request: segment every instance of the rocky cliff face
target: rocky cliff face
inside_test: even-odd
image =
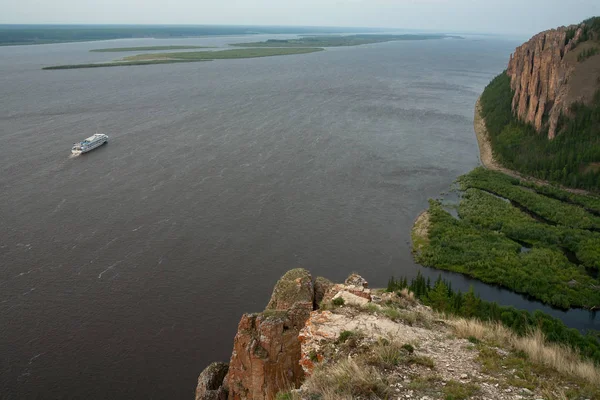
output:
[[[244,314],[241,318],[234,341],[232,354],[229,364],[215,363],[208,366],[199,376],[195,400],[273,400],[278,392],[298,388],[304,380],[305,372],[312,370],[311,345],[304,347],[305,342],[313,337],[315,332],[306,327],[307,320],[322,301],[329,302],[333,299],[342,298],[345,304],[363,305],[371,301],[371,293],[367,283],[362,277],[352,274],[344,284],[334,284],[324,278],[318,277],[313,284],[312,275],[305,269],[294,269],[286,273],[277,283],[266,309],[262,313]]]
[[[580,357],[560,346],[546,344],[542,335],[517,336],[504,327],[475,320],[456,319],[437,313],[420,303],[407,288],[395,294],[369,289],[366,281],[354,273],[342,284],[334,284],[319,277],[313,282],[309,271],[297,269],[288,272],[278,282],[266,310],[261,313],[244,315],[240,322],[230,363],[213,363],[199,375],[196,400],[255,399],[273,399],[277,397],[295,400],[325,399],[336,400],[394,398],[406,400],[426,400],[456,398],[504,400],[532,400],[540,398],[600,398],[600,370],[590,362],[577,361],[577,367],[572,363]],[[315,307],[315,294],[319,301]]]
[[[227,382],[229,390],[229,400],[258,399],[273,399],[278,392],[287,388],[299,386],[304,376],[303,371],[298,362],[300,358],[300,343],[298,339],[298,333],[303,326],[313,308],[313,298],[314,294],[312,278],[309,272],[303,269],[296,269],[288,272],[278,281],[266,310],[259,314],[245,314],[240,321],[234,341],[234,347],[229,366]]]
[[[513,110],[520,120],[530,123],[539,131],[547,124],[548,128],[548,138],[555,138],[558,119],[561,113],[566,111],[568,107],[569,88],[568,81],[575,68],[575,63],[570,60],[569,53],[577,44],[582,32],[581,26],[563,27],[543,32],[536,35],[527,42],[516,49],[510,58],[507,73],[511,79],[511,88],[515,91],[512,103]],[[567,41],[568,31],[575,31],[575,36]]]
[[[298,335],[314,306],[314,291],[312,277],[309,272],[303,269],[294,269],[286,273],[277,283],[265,312],[243,315],[238,326],[238,331],[234,339],[233,350],[226,377],[220,376],[220,383],[217,378],[213,378],[213,365],[209,366],[200,376],[196,396],[197,400],[221,399],[227,398],[233,400],[258,399],[273,399],[278,392],[299,386],[305,376],[300,364],[301,350]],[[210,382],[209,386],[203,382]]]

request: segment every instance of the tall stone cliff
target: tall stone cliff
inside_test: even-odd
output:
[[[574,49],[582,34],[582,25],[573,25],[539,33],[515,50],[509,61],[507,72],[511,79],[511,87],[514,91],[512,106],[513,110],[519,119],[525,122],[530,123],[539,131],[547,125],[549,139],[555,138],[557,123],[561,113],[566,111],[570,102],[568,81],[576,66],[569,54]],[[574,36],[567,40],[568,31],[575,32]]]

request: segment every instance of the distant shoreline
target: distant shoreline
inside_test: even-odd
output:
[[[14,25],[0,24],[0,46],[40,45],[45,44],[103,41],[122,39],[182,39],[227,36],[247,36],[261,34],[269,35],[284,34],[294,35],[307,34],[332,34],[376,32],[381,32],[381,29],[373,28],[345,28],[323,27],[288,27],[254,26],[202,25],[81,25]]]

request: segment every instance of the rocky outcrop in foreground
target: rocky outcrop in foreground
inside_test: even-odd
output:
[[[376,399],[380,398],[410,400],[464,399],[525,400],[570,398],[585,399],[600,398],[600,369],[562,346],[548,345],[539,333],[521,338],[502,326],[472,320],[456,319],[436,313],[422,304],[406,289],[397,294],[371,290],[363,277],[353,274],[342,284],[334,284],[321,277],[313,283],[310,273],[302,268],[287,272],[278,282],[266,310],[261,313],[244,315],[240,322],[230,363],[213,363],[200,374],[195,400],[254,399],[326,400]]]
[[[229,392],[229,399],[272,399],[282,389],[299,386],[303,379],[303,371],[298,362],[300,355],[300,344],[298,340],[298,334],[313,308],[313,300],[314,292],[312,278],[309,272],[303,269],[295,269],[288,272],[278,281],[265,311],[257,314],[245,314],[240,321],[234,341],[234,347],[229,366],[227,381]]]
[[[371,301],[371,293],[367,281],[354,273],[347,279],[345,284],[334,284],[325,278],[319,277],[313,282],[311,274],[306,269],[295,269],[287,272],[277,283],[265,311],[260,313],[244,314],[239,322],[237,334],[234,339],[233,350],[229,364],[213,363],[200,374],[195,400],[222,400],[273,399],[278,392],[299,387],[304,380],[306,366],[311,363],[306,349],[302,350],[301,341],[307,339],[307,334],[300,334],[313,310],[317,308],[319,304],[341,298],[348,304],[363,305]]]
[[[301,350],[298,335],[314,306],[314,288],[311,274],[305,269],[294,269],[286,273],[277,283],[265,312],[243,315],[238,326],[238,331],[234,339],[233,350],[229,364],[227,376],[222,376],[217,388],[211,387],[212,393],[200,388],[206,386],[203,382],[210,371],[205,370],[200,376],[196,399],[203,400],[213,399],[215,389],[222,397],[227,392],[226,398],[239,400],[246,399],[272,399],[279,391],[292,387],[298,387],[304,378],[303,370],[299,363]]]

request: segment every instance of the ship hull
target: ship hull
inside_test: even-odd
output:
[[[83,154],[93,150],[99,147],[108,142],[108,138],[107,137],[103,138],[103,139],[83,146],[75,147],[72,150],[72,154],[77,155]]]

